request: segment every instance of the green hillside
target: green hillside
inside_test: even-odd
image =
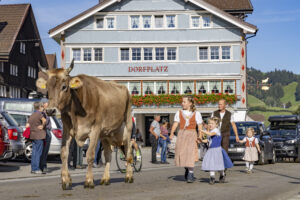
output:
[[[255,97],[256,96],[250,95],[248,93],[248,103],[249,107],[260,106],[266,107],[264,106],[266,106],[264,102]]]
[[[290,103],[292,103],[292,107],[288,109],[291,110],[296,110],[300,104],[300,101],[296,101],[295,92],[296,92],[296,88],[298,84],[297,82],[293,82],[288,85],[283,87],[284,92],[284,96],[281,98],[281,102],[284,103],[292,102]]]

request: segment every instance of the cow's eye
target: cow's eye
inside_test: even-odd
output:
[[[67,87],[64,85],[62,87],[62,91],[66,90]]]

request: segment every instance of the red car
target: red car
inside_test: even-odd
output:
[[[10,148],[10,143],[8,135],[8,131],[6,127],[0,122],[0,160],[5,160],[10,159],[13,155],[13,153],[11,149]]]

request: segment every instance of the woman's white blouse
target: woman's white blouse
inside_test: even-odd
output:
[[[186,128],[189,124],[189,119],[192,117],[193,113],[192,111],[184,110],[182,110],[182,113],[184,118],[186,122],[185,126]],[[202,117],[200,113],[201,112],[196,111],[195,114],[196,115],[195,118],[197,124],[202,124],[203,120],[202,121]],[[180,111],[177,111],[174,118],[174,122],[176,122],[180,123]]]

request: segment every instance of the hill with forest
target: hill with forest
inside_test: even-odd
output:
[[[269,124],[267,120],[269,116],[274,115],[296,114],[300,114],[300,75],[292,73],[291,71],[274,69],[276,70],[269,72],[263,72],[257,69],[253,68],[247,68],[247,84],[248,100],[249,116],[256,120],[261,119],[267,124]],[[269,90],[263,90],[268,86]]]

